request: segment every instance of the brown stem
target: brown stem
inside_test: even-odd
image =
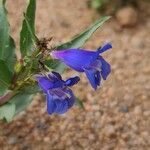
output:
[[[0,106],[9,101],[16,93],[13,92],[13,91],[9,91],[2,96],[0,96]]]

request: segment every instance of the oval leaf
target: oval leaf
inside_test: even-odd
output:
[[[7,18],[7,12],[5,6],[5,0],[0,0],[0,59],[6,61],[6,64],[11,71],[13,72],[14,68],[15,60],[15,45],[13,40],[10,36],[9,33],[10,35],[10,31],[9,24]]]
[[[9,86],[11,82],[13,74],[12,73],[9,69],[6,64],[3,60],[0,60],[0,95],[4,94],[5,91]]]
[[[36,40],[35,31],[35,18],[36,4],[36,0],[29,0],[28,6],[26,10],[26,14],[25,12],[24,17],[25,17],[22,24],[22,28],[20,34],[20,48],[23,58],[26,55],[30,55],[32,51],[34,48]]]
[[[16,115],[20,112],[24,110],[25,110],[25,109],[32,101],[32,99],[34,95],[33,94],[29,94],[22,92],[19,93],[13,97],[10,101],[10,103],[15,105],[16,109],[15,110],[15,115]]]
[[[15,114],[15,105],[11,103],[8,103],[4,104],[4,105],[0,107],[0,119],[4,119],[8,122],[12,121],[13,118]]]

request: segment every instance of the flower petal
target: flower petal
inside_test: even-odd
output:
[[[46,76],[38,75],[36,75],[35,77],[38,82],[38,84],[42,90],[46,93],[48,90],[53,88],[54,87],[54,83],[52,81],[51,83],[51,79],[50,81]]]
[[[90,63],[89,69],[94,69],[98,71],[101,71],[101,68],[102,64],[100,60],[98,59],[96,59],[91,65]]]
[[[54,88],[55,89],[51,89],[49,92],[54,96],[54,99],[62,99],[63,100],[71,96],[66,92],[66,88]]]
[[[66,89],[66,91],[70,96],[71,97],[65,100],[68,102],[68,108],[71,108],[75,102],[75,97],[71,89]]]
[[[62,80],[62,79],[61,75],[57,72],[52,71],[52,73],[57,79]]]
[[[67,112],[68,108],[68,101],[64,100],[62,100],[56,99],[55,102],[56,106],[55,113],[62,114],[66,112]]]
[[[72,107],[75,101],[75,97],[71,89],[70,89],[66,87],[62,88],[51,89],[50,92],[49,90],[50,96],[51,96],[53,101],[55,105],[55,110],[54,108],[53,112],[59,114],[65,113],[70,107]]]
[[[109,75],[111,71],[111,67],[110,67],[109,63],[108,63],[104,60],[102,56],[99,56],[99,58],[102,64],[102,69],[101,74],[104,80],[106,80],[107,76]]]
[[[78,83],[80,79],[78,76],[76,76],[71,78],[70,78],[65,81],[65,84],[68,86],[72,86]]]
[[[85,71],[83,69],[83,65],[84,67],[87,66],[95,60],[97,56],[97,53],[92,51],[88,51],[80,49],[69,49],[67,50],[55,51],[51,52],[51,56],[56,59],[59,59],[60,60],[70,67],[77,71],[81,72]]]
[[[40,87],[45,93],[49,90],[54,88],[63,87],[65,83],[61,78],[60,74],[55,72],[51,72],[49,73],[47,74],[49,75],[35,75],[36,80],[37,80]]]
[[[98,52],[99,54],[104,52],[111,48],[112,48],[112,44],[110,43],[105,44],[102,48],[101,46],[98,50]]]
[[[95,74],[95,77],[96,83],[99,87],[100,85],[101,79],[100,72],[98,70]]]
[[[86,69],[84,70],[86,75],[90,82],[92,87],[93,87],[96,91],[97,87],[95,76],[95,70],[91,70],[93,69],[89,70]]]
[[[48,114],[50,114],[54,113],[54,112],[56,108],[56,106],[53,96],[48,92],[46,96],[47,102],[47,110]]]

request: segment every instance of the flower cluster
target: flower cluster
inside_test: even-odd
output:
[[[107,76],[109,75],[111,70],[109,65],[100,54],[113,47],[112,46],[109,42],[96,51],[89,51],[81,49],[70,49],[58,51],[53,51],[49,54],[55,59],[57,59],[61,61],[68,66],[76,71],[85,73],[92,87],[96,90],[99,85],[100,87],[101,79],[106,80]],[[69,87],[74,85],[78,83],[79,79],[80,80],[78,76],[69,79],[65,81],[62,78],[60,74],[55,72],[52,72],[47,75],[37,75],[36,78],[40,87],[44,92],[46,94],[47,104],[47,110],[49,114],[55,113],[59,114],[63,114],[64,113],[71,107],[72,107],[75,101],[75,97],[73,93]]]

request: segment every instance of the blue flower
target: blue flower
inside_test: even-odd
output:
[[[81,49],[72,49],[57,51],[53,51],[52,50],[51,55],[53,58],[61,60],[63,62],[71,68],[79,72],[85,72],[86,75],[92,87],[96,90],[99,85],[100,87],[101,77],[105,80],[111,71],[110,66],[103,58],[100,54],[113,47],[112,46],[110,43],[107,43],[96,51],[89,51]]]
[[[58,114],[62,114],[66,112],[70,107],[72,107],[75,101],[75,97],[72,91],[69,87],[75,85],[73,84],[77,84],[79,80],[80,80],[78,76],[71,78],[70,78],[67,80],[66,81],[62,80],[62,78],[59,73],[55,72],[52,72],[47,75],[36,75],[35,77],[38,82],[38,84],[42,90],[43,90],[46,95],[47,105],[47,110],[49,114],[53,114],[54,113]]]

